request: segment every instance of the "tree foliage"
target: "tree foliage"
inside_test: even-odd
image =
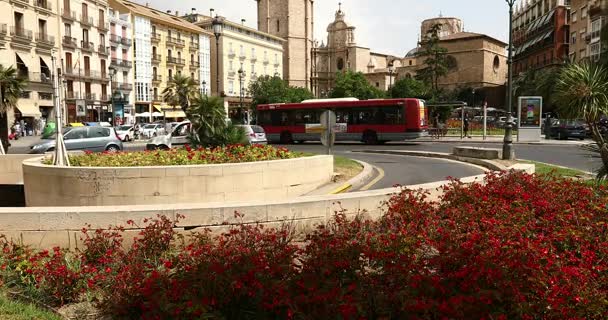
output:
[[[417,77],[419,79],[430,85],[435,95],[439,90],[439,79],[448,74],[449,70],[455,68],[455,62],[454,58],[447,55],[448,50],[440,46],[440,42],[439,33],[441,29],[441,24],[437,24],[432,26],[428,34],[421,43],[422,47],[419,55],[425,57],[424,63],[425,67],[418,72]]]
[[[9,128],[7,112],[16,107],[20,96],[26,85],[26,81],[23,79],[18,77],[16,69],[12,66],[6,67],[0,64],[0,142],[3,146],[3,150],[7,150],[8,146],[8,132]]]
[[[388,93],[390,97],[395,98],[413,98],[428,99],[431,95],[431,91],[429,86],[423,82],[415,79],[409,78],[402,78],[397,80],[393,86],[389,89]]]
[[[273,76],[262,76],[248,86],[252,99],[252,106],[256,106],[261,104],[280,103],[298,103],[305,100],[314,98],[313,94],[307,89],[298,87],[288,86],[284,80],[279,77]]]
[[[591,129],[594,141],[598,147],[592,149],[597,152],[602,160],[603,166],[598,173],[598,179],[604,179],[608,178],[608,145],[606,137],[602,136],[599,127],[599,121],[602,115],[608,113],[608,69],[604,66],[597,64],[585,63],[568,65],[562,69],[557,80],[553,96],[553,100],[559,107],[560,115],[568,119],[573,119],[582,118]]]
[[[349,70],[343,73],[337,73],[334,87],[329,95],[333,98],[340,98],[353,97],[362,100],[381,98],[385,97],[383,92],[370,84],[361,72],[354,72]]]
[[[514,79],[513,90],[514,97],[525,96],[542,96],[545,104],[545,110],[553,109],[553,102],[552,98],[560,72],[561,68],[545,68],[547,69],[535,70],[530,70],[523,73]]]
[[[169,81],[168,85],[163,91],[163,98],[165,102],[172,106],[180,106],[185,113],[190,105],[191,101],[195,99],[198,93],[198,85],[192,78],[180,75],[175,75],[171,81]]]
[[[193,126],[193,133],[189,138],[190,143],[194,146],[201,147],[214,147],[242,143],[246,142],[243,129],[235,126],[228,122],[222,98],[216,97],[203,96],[199,94],[193,100],[191,106],[186,113]]]

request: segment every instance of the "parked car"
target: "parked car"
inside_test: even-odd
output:
[[[253,125],[236,125],[236,127],[239,127],[244,129],[245,135],[249,144],[266,144],[268,143],[266,135],[264,130],[261,126]]]
[[[564,120],[560,119],[554,122],[550,130],[550,137],[555,138],[561,140],[565,140],[571,138],[577,138],[583,141],[587,136],[586,129],[584,125],[581,121],[575,120]]]
[[[111,123],[107,122],[85,122],[84,125],[89,126],[97,126],[108,127],[112,127]]]
[[[115,128],[116,131],[121,140],[125,142],[132,141],[134,138],[134,126],[130,125],[123,125]]]
[[[150,138],[165,134],[164,133],[164,125],[159,123],[154,123],[152,124],[147,124],[143,126],[141,130],[141,134],[145,137]]]
[[[74,127],[64,130],[64,139],[67,151],[76,150],[86,150],[96,152],[108,151],[109,152],[115,152],[123,150],[123,146],[122,141],[114,129],[100,126],[94,127]],[[55,149],[55,139],[46,139],[30,147],[30,154],[40,154],[52,151]]]
[[[166,150],[172,148],[177,145],[183,145],[188,142],[187,138],[191,132],[192,128],[190,121],[184,121],[177,124],[173,129],[170,134],[157,136],[151,139],[146,145],[146,150]]]

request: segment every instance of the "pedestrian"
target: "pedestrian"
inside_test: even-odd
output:
[[[467,115],[466,114],[463,120],[464,137],[472,138],[469,134],[469,120]]]
[[[16,139],[18,139],[21,135],[22,134],[20,122],[19,123],[16,119],[15,122],[13,126],[13,129],[16,135]]]

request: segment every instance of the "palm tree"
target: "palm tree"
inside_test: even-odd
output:
[[[231,144],[242,143],[244,138],[244,134],[243,130],[228,123],[223,101],[221,98],[198,95],[193,99],[191,107],[185,112],[192,123],[195,134],[190,137],[190,143],[195,146],[211,147]]]
[[[18,77],[16,69],[11,66],[6,68],[0,64],[0,154],[3,154],[8,148],[8,132],[9,128],[8,119],[8,111],[15,107],[23,89],[25,88],[26,83],[24,79]]]
[[[190,103],[194,100],[198,93],[198,86],[196,82],[191,78],[180,75],[176,75],[168,84],[168,85],[163,91],[163,95],[164,101],[173,106],[180,106],[185,113],[190,105]]]
[[[565,67],[560,73],[556,84],[553,98],[555,103],[559,106],[561,115],[571,119],[583,118],[590,128],[597,148],[593,147],[592,150],[599,154],[603,164],[603,168],[599,169],[597,177],[599,181],[607,178],[608,160],[608,146],[606,138],[601,133],[599,129],[598,123],[602,114],[608,113],[608,69],[601,65],[588,63],[572,64]]]

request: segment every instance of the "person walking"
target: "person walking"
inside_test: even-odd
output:
[[[467,115],[466,114],[463,120],[463,123],[464,137],[472,138],[469,134],[469,128],[470,122]]]

